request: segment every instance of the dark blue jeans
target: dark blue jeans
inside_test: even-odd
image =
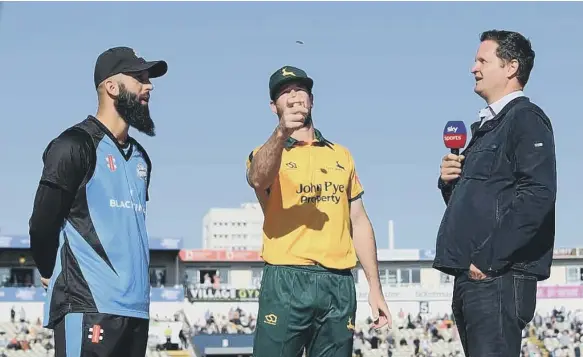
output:
[[[466,357],[520,357],[522,331],[534,316],[536,305],[537,279],[512,270],[502,275],[477,281],[469,277],[468,272],[455,277],[452,307],[455,321]]]

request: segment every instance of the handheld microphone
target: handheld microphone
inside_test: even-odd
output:
[[[447,148],[451,149],[451,153],[455,155],[459,155],[459,150],[465,147],[467,139],[467,131],[463,121],[448,121],[444,129],[443,136],[444,143]]]

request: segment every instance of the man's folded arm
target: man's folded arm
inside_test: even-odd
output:
[[[43,155],[43,172],[36,192],[32,214],[29,223],[29,230],[32,254],[39,272],[43,278],[50,278],[53,272],[58,250],[60,231],[68,216],[80,185],[84,180],[91,164],[95,159],[95,154],[92,148],[91,138],[87,133],[75,130],[70,130],[65,132],[51,142],[46,149]]]
[[[517,115],[514,125],[512,137],[515,166],[514,174],[517,179],[516,193],[509,208],[503,214],[497,227],[492,234],[486,247],[473,256],[472,263],[482,271],[499,271],[512,263],[511,259],[514,254],[528,245],[538,233],[542,223],[553,210],[555,204],[557,188],[555,148],[551,123],[532,110],[525,110]],[[488,259],[489,254],[494,255]]]

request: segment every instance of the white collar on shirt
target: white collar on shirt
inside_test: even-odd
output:
[[[487,121],[492,119],[510,102],[515,99],[519,97],[523,97],[524,95],[523,91],[518,90],[508,94],[497,101],[491,104],[484,109],[480,110],[479,115],[481,122],[480,127]]]

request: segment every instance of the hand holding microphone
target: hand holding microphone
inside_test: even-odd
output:
[[[293,90],[289,94],[286,105],[280,118],[280,123],[279,125],[284,134],[287,136],[291,135],[293,132],[303,127],[306,118],[309,112],[305,103],[303,99]]]
[[[440,176],[441,180],[445,182],[449,182],[456,179],[460,177],[461,173],[461,168],[464,157],[463,155],[455,155],[450,153],[444,156],[440,168]]]
[[[451,121],[446,124],[443,137],[445,146],[451,150],[451,153],[444,156],[440,168],[440,177],[442,181],[447,182],[457,179],[461,176],[462,163],[465,157],[463,155],[459,155],[459,150],[465,146],[467,138],[467,132],[464,123],[460,121]]]

